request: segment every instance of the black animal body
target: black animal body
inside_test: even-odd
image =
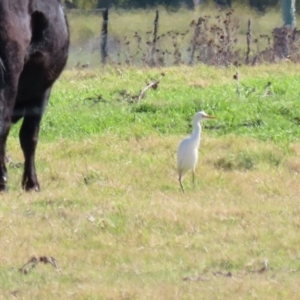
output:
[[[19,135],[21,147],[25,158],[22,186],[25,190],[39,190],[39,184],[36,173],[35,164],[35,153],[41,120],[50,95],[53,84],[61,73],[67,61],[69,44],[69,33],[66,18],[60,0],[0,0],[0,191],[5,190],[7,185],[7,171],[5,163],[6,142],[11,124],[23,119]]]

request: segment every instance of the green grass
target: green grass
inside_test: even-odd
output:
[[[236,70],[235,68],[221,69],[202,66],[169,68],[157,70],[145,69],[122,69],[110,67],[100,71],[66,71],[63,78],[58,82],[54,90],[42,124],[41,138],[52,140],[59,138],[81,139],[87,135],[93,135],[101,133],[108,133],[128,138],[133,136],[142,137],[153,133],[160,134],[188,134],[191,130],[191,120],[194,113],[200,110],[204,110],[217,116],[217,121],[203,124],[212,136],[221,136],[231,134],[236,134],[265,141],[270,140],[282,146],[287,145],[291,142],[298,141],[300,136],[299,127],[300,120],[299,116],[298,85],[300,77],[297,73],[297,66],[293,66],[287,63],[252,68],[244,67],[240,69],[240,84],[232,78]],[[138,95],[148,81],[159,78],[162,71],[166,74],[161,80],[158,90],[148,90],[146,99],[142,99],[139,103],[130,103],[125,96],[120,96],[120,91],[124,90],[133,95]],[[83,101],[89,97],[96,98],[100,93],[106,102]],[[270,95],[264,96],[267,82],[271,82]],[[239,84],[240,94],[236,92]],[[255,88],[254,92],[246,92]]]
[[[282,299],[297,299],[299,294],[299,175],[300,169],[299,116],[299,66],[284,62],[280,64],[240,68],[240,95],[236,93],[237,83],[233,78],[236,68],[221,69],[204,66],[161,69],[116,68],[109,67],[98,70],[66,70],[53,89],[51,100],[43,120],[37,155],[37,168],[42,190],[39,194],[20,191],[21,168],[8,167],[10,192],[2,195],[0,206],[0,299],[9,299],[14,295],[21,299]],[[216,121],[205,122],[195,188],[189,175],[184,181],[186,194],[181,194],[175,167],[175,154],[179,141],[191,131],[191,120],[194,113],[202,109],[217,116]],[[120,89],[137,95],[147,82],[160,77],[161,72],[165,72],[157,90],[149,90],[140,103],[131,103],[119,95]],[[33,256],[55,256],[60,272],[48,264],[39,264],[26,275],[17,270]],[[17,139],[19,124],[12,129],[8,145],[8,154],[14,163],[21,162],[22,158]],[[100,95],[107,101],[88,106],[83,99]],[[263,97],[265,84],[271,81],[271,95]],[[270,266],[266,272],[258,273],[265,258]],[[255,87],[255,92],[248,94],[248,90]],[[230,271],[233,277],[223,276]]]

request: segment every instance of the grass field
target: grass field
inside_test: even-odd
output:
[[[12,129],[8,146],[8,155],[13,163],[9,165],[9,192],[2,195],[0,206],[0,299],[237,299],[298,299],[300,270],[299,243],[300,148],[299,115],[299,66],[284,62],[280,64],[239,68],[239,82],[233,79],[236,68],[221,69],[203,66],[161,69],[107,68],[99,70],[66,70],[55,87],[43,121],[37,156],[37,167],[42,191],[38,193],[25,193],[19,189],[22,171],[17,164],[23,161],[17,138],[18,125]],[[176,149],[181,139],[191,131],[191,118],[195,112],[202,109],[217,116],[217,120],[204,123],[199,163],[196,174],[196,186],[192,187],[190,175],[184,179],[185,195],[180,192],[175,166]],[[57,263],[57,270],[49,264],[40,263],[26,274],[19,270],[33,255],[37,258],[54,256]],[[161,71],[165,73],[157,89],[148,91],[145,98],[138,103],[123,94],[137,95],[148,81],[160,78]],[[106,102],[83,101],[88,97],[96,98],[100,93]],[[272,85],[266,89],[268,81]]]

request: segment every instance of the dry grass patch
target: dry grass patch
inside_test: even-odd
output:
[[[177,136],[152,136],[136,139],[122,139],[109,135],[95,137],[78,141],[40,142],[37,163],[42,193],[25,193],[18,189],[22,170],[9,168],[11,192],[2,195],[0,213],[0,252],[2,264],[0,270],[2,298],[7,299],[14,293],[23,299],[43,298],[52,299],[64,297],[75,299],[200,299],[234,299],[238,293],[240,298],[295,299],[299,291],[297,280],[300,267],[298,254],[300,217],[299,212],[299,177],[297,173],[291,173],[286,162],[295,159],[295,153],[288,154],[274,145],[232,136],[216,139],[205,134],[200,152],[200,160],[196,175],[196,187],[192,186],[189,176],[183,181],[187,192],[181,195],[175,168],[175,155],[178,143],[182,139]],[[237,153],[244,149],[256,158],[255,168],[249,169],[232,168],[225,171],[215,166],[219,159]],[[61,273],[48,265],[40,264],[25,276],[17,270],[32,256],[55,256]],[[11,139],[9,146],[9,154],[13,160],[21,160],[17,140]],[[283,160],[278,166],[266,158],[265,152],[278,154]],[[261,273],[256,273],[266,258],[269,262],[268,269]],[[232,276],[225,276],[229,271]]]

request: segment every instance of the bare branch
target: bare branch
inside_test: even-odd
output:
[[[145,97],[146,92],[151,88],[156,89],[157,89],[158,85],[160,82],[160,80],[155,80],[157,81],[152,82],[149,84],[147,84],[145,88],[141,91],[138,97],[137,103],[138,102]],[[166,75],[163,73],[161,73],[161,76],[163,77]]]
[[[41,256],[38,258],[34,256],[32,256],[28,261],[28,262],[23,265],[19,270],[20,272],[24,274],[28,274],[29,272],[30,271],[38,265],[38,263],[42,263],[46,264],[48,263],[52,265],[60,274],[61,272],[56,263],[56,261],[54,257],[50,256],[50,258],[49,258],[45,256]]]

